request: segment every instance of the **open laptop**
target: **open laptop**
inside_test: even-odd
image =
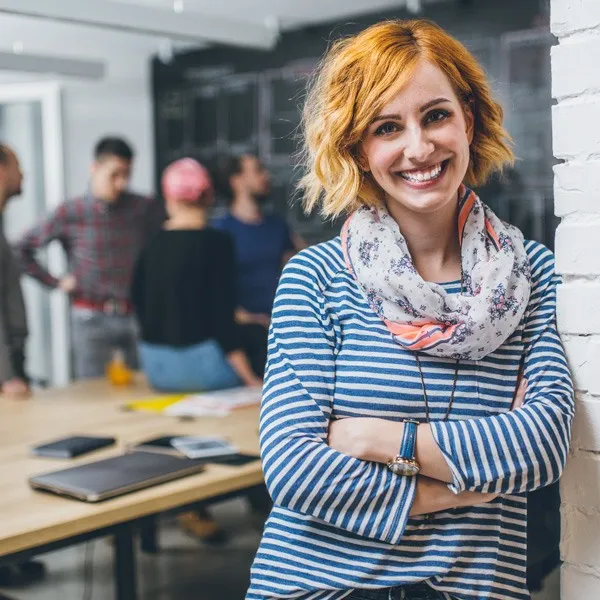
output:
[[[171,455],[141,452],[132,452],[114,457],[66,469],[33,476],[28,480],[32,489],[50,492],[87,502],[99,502],[145,488],[201,472],[206,464],[206,460],[184,458]]]

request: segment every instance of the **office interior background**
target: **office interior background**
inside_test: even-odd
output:
[[[551,111],[550,48],[555,42],[549,27],[549,0],[261,0],[54,0],[46,3],[0,0],[0,139],[15,148],[24,168],[25,182],[22,198],[12,203],[3,218],[8,237],[13,239],[59,203],[86,190],[93,145],[102,135],[115,134],[127,138],[137,150],[131,188],[158,197],[160,174],[165,166],[181,156],[191,156],[213,168],[223,154],[255,152],[273,175],[269,205],[311,244],[336,236],[340,223],[325,222],[316,214],[304,216],[295,196],[297,135],[305,84],[330,41],[385,18],[421,16],[433,19],[466,44],[483,64],[505,111],[506,125],[514,140],[517,163],[504,179],[492,181],[480,193],[501,217],[519,226],[528,237],[553,246],[555,232]],[[70,378],[69,311],[65,297],[24,279],[24,288],[31,333],[28,345],[28,370],[35,381],[48,386],[66,385]],[[66,267],[59,247],[50,247],[45,258],[51,270],[60,274]],[[230,551],[234,564],[238,555],[251,557],[243,541]],[[219,597],[219,581],[213,580],[214,598]],[[224,201],[220,198],[214,213],[223,211]],[[30,598],[46,598],[41,590]]]
[[[157,195],[160,171],[173,159],[190,155],[212,167],[223,154],[247,152],[257,153],[273,175],[271,207],[286,217],[292,227],[312,244],[335,236],[340,224],[325,222],[316,214],[306,217],[295,199],[297,135],[305,82],[330,41],[384,18],[421,15],[439,22],[468,46],[485,67],[505,111],[507,127],[514,140],[518,163],[503,181],[492,181],[482,193],[499,215],[521,227],[527,236],[552,246],[554,233],[551,117],[549,8],[547,0],[490,0],[364,1],[250,2],[207,3],[195,0],[143,0],[122,5],[138,9],[122,27],[117,14],[120,2],[104,3],[115,24],[97,26],[96,2],[77,2],[77,24],[51,15],[30,16],[0,5],[3,50],[0,55],[0,136],[16,148],[26,169],[23,199],[9,207],[5,220],[9,240],[34,223],[39,214],[86,190],[92,145],[108,131],[129,138],[137,152],[131,188]],[[26,280],[26,296],[32,333],[28,353],[29,368],[35,380],[62,385],[69,379],[68,328],[66,300]],[[149,34],[160,27],[160,11],[181,11],[193,17],[198,33],[172,31],[171,36]],[[65,268],[59,248],[50,248],[47,259],[54,272]],[[243,40],[240,33],[244,29],[256,38]],[[205,41],[217,31],[219,42]]]

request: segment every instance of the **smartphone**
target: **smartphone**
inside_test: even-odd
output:
[[[225,439],[218,437],[190,436],[181,436],[172,440],[172,445],[188,458],[200,458],[217,457],[238,454],[239,450]]]

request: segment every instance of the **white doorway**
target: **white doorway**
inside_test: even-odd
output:
[[[10,201],[4,216],[4,226],[7,237],[11,242],[65,200],[60,86],[55,83],[0,84],[0,140],[15,150],[19,158],[24,175],[23,192],[21,196]],[[26,350],[26,370],[33,380],[56,386],[66,385],[70,378],[70,341],[67,298],[59,292],[46,290],[42,285],[25,276],[22,281],[30,333]],[[53,242],[46,252],[40,253],[40,258],[54,274],[65,273],[66,261],[58,242]]]

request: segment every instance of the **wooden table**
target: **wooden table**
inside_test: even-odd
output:
[[[155,396],[141,381],[129,388],[112,388],[105,381],[79,382],[67,388],[37,392],[33,399],[22,401],[0,398],[0,562],[8,562],[26,558],[93,538],[109,535],[115,535],[115,587],[117,600],[134,600],[136,596],[134,530],[153,516],[166,511],[183,508],[201,500],[217,498],[262,484],[263,479],[259,460],[237,467],[210,464],[204,472],[97,504],[88,504],[34,491],[29,488],[27,480],[31,475],[84,463],[115,455],[123,451],[127,445],[163,434],[192,434],[223,435],[237,445],[243,453],[258,454],[258,408],[241,409],[226,418],[206,418],[184,421],[155,414],[123,411],[122,406],[130,400]],[[71,461],[38,458],[31,455],[30,448],[39,443],[74,434],[106,435],[118,438],[118,445]]]

